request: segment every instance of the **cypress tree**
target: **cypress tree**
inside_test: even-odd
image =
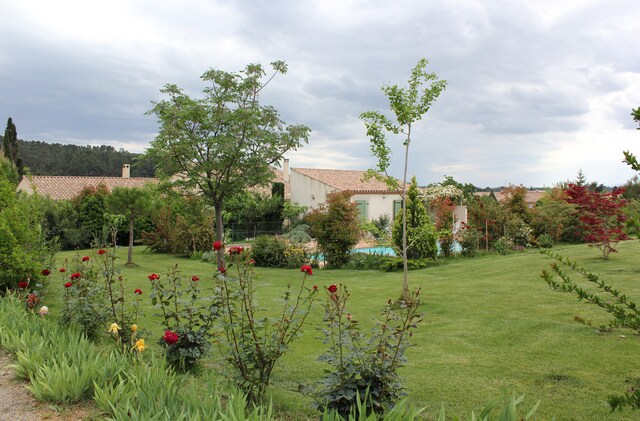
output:
[[[3,146],[4,156],[17,167],[20,175],[24,174],[23,173],[22,162],[18,155],[18,146],[17,131],[11,117],[9,117],[7,123],[3,140]]]
[[[437,254],[437,234],[424,205],[419,196],[417,181],[414,175],[406,196],[407,256],[410,259],[435,258]],[[402,248],[402,212],[396,216],[392,230],[392,239],[395,245],[400,249]]]

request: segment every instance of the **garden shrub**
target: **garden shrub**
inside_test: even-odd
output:
[[[285,239],[294,245],[307,243],[311,241],[311,237],[308,233],[310,229],[309,225],[305,224],[298,224],[282,235],[281,237]]]
[[[406,362],[405,354],[413,330],[422,317],[418,313],[420,289],[413,290],[401,303],[394,304],[390,299],[382,313],[382,317],[368,338],[361,333],[356,316],[349,312],[347,305],[350,294],[345,285],[330,285],[326,290],[325,315],[323,325],[324,343],[329,345],[328,350],[320,356],[319,360],[326,363],[330,366],[325,377],[321,381],[321,388],[316,395],[319,407],[324,410],[332,410],[344,417],[349,417],[356,409],[359,413],[355,416],[381,414],[392,408],[404,393],[397,370]]]
[[[495,252],[499,254],[504,255],[510,254],[514,252],[514,245],[513,241],[509,238],[504,236],[497,240],[493,243],[492,248]]]
[[[549,234],[541,234],[537,239],[537,243],[538,247],[545,248],[552,248],[554,244],[554,242],[553,237]]]
[[[264,310],[258,307],[255,292],[254,274],[251,261],[247,262],[247,256],[240,247],[230,247],[227,267],[233,267],[233,275],[225,268],[219,268],[214,301],[219,312],[216,318],[222,333],[217,342],[231,369],[230,377],[234,379],[236,385],[245,393],[249,402],[260,403],[269,384],[272,372],[277,362],[287,351],[291,342],[299,335],[308,315],[317,296],[317,287],[309,288],[304,283],[312,273],[312,269],[308,264],[301,267],[304,277],[297,287],[292,288],[291,283],[287,284],[282,301],[282,309],[276,312],[276,317],[265,316]]]
[[[161,317],[164,330],[164,334],[157,342],[164,347],[166,359],[171,366],[182,371],[192,370],[202,358],[209,352],[212,335],[211,329],[215,320],[219,315],[219,301],[201,297],[201,290],[199,284],[199,277],[193,275],[188,279],[182,275],[177,265],[169,270],[165,276],[161,276],[154,273],[148,276],[151,283],[151,291],[150,296],[152,305],[162,313],[154,315]]]
[[[387,272],[399,271],[403,271],[403,261],[401,257],[388,257],[381,262],[380,269]],[[407,261],[408,269],[413,270],[423,269],[433,265],[437,265],[436,261],[432,259],[411,259]]]
[[[303,248],[290,245],[285,249],[284,253],[286,261],[286,268],[290,269],[299,268],[309,262],[306,256],[306,252]]]
[[[19,283],[32,281],[32,285],[42,280],[40,274],[43,269],[49,266],[57,247],[56,242],[46,242],[41,226],[43,215],[40,209],[40,198],[35,196],[16,195],[14,186],[0,172],[0,295],[8,289],[15,289]]]
[[[455,242],[454,237],[452,232],[448,231],[440,231],[438,239],[438,243],[440,247],[440,254],[445,257],[451,256],[454,250]]]
[[[458,241],[461,248],[461,254],[466,257],[473,257],[478,253],[479,249],[479,245],[481,237],[481,231],[478,229],[469,225],[462,223],[459,235]]]
[[[305,217],[311,228],[311,235],[316,239],[318,249],[323,255],[328,266],[337,268],[341,267],[349,261],[352,248],[356,245],[360,237],[360,222],[358,210],[356,204],[350,201],[352,194],[348,191],[328,193],[326,202]]]
[[[251,255],[255,262],[255,266],[264,267],[284,268],[288,266],[287,257],[285,253],[287,249],[287,242],[275,236],[263,235],[259,235],[254,241],[251,248]]]
[[[382,268],[385,263],[390,257],[384,255],[372,253],[353,253],[350,257],[349,262],[343,267],[347,269],[372,270],[378,270]]]
[[[510,238],[515,246],[520,246],[525,247],[529,245],[531,239],[532,231],[533,231],[530,226],[520,219],[516,217],[513,217],[508,219],[505,225],[506,235],[509,239]]]

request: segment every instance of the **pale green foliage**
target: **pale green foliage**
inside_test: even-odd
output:
[[[401,88],[396,85],[383,85],[382,90],[389,101],[391,111],[395,116],[395,122],[376,110],[362,113],[360,117],[365,123],[367,134],[370,139],[372,153],[378,160],[376,170],[369,170],[368,176],[373,176],[386,182],[390,189],[400,190],[402,199],[404,200],[406,184],[409,150],[411,139],[411,132],[413,124],[422,119],[423,115],[427,113],[432,104],[446,87],[446,81],[438,79],[437,74],[426,72],[427,60],[423,57],[413,69],[406,88]],[[388,171],[390,164],[391,148],[386,141],[386,133],[397,135],[402,134],[404,138],[404,167],[402,184],[398,185],[397,179],[389,176]],[[407,254],[407,224],[406,215],[403,211],[402,218],[403,233],[402,238],[403,270],[403,297],[408,291],[408,284],[407,277],[408,271]],[[381,172],[385,177],[380,176]]]
[[[623,151],[625,157],[624,162],[628,165],[633,169],[640,172],[640,164],[638,161],[636,156],[632,153],[628,151]],[[640,123],[640,107],[632,110],[631,115],[636,123]],[[636,130],[640,130],[639,126]]]
[[[207,371],[200,382],[190,381],[189,377],[177,374],[165,365],[164,361],[152,357],[149,364],[136,364],[120,374],[117,381],[96,386],[94,400],[99,408],[115,420],[146,419],[173,421],[177,420],[239,420],[272,420],[271,406],[252,408],[248,403],[245,396],[238,390],[223,389],[218,382],[214,371]]]
[[[429,110],[433,101],[435,101],[446,87],[446,81],[438,79],[437,74],[425,72],[428,60],[422,58],[413,69],[406,88],[402,88],[395,85],[383,85],[382,90],[389,101],[391,110],[395,116],[395,122],[376,110],[362,113],[360,117],[364,120],[371,143],[371,151],[378,160],[377,171],[386,174],[390,164],[391,148],[386,141],[386,133],[406,135],[403,144],[407,149],[411,140],[410,133],[412,125],[423,117]],[[387,177],[391,187],[399,187],[393,178]]]
[[[16,195],[14,183],[10,182],[0,167],[0,294],[7,288],[15,288],[18,282],[36,278],[43,268],[45,268],[55,251],[54,244],[46,241],[41,225],[43,218],[43,212],[41,208],[41,199],[37,196]]]
[[[21,377],[30,380],[30,384],[26,386],[37,399],[57,403],[78,401],[91,395],[95,381],[100,383],[109,381],[115,377],[123,365],[121,359],[114,354],[100,354],[87,338],[77,330],[63,327],[51,321],[27,313],[22,303],[10,297],[4,297],[0,313],[0,345],[9,351],[16,353],[17,359],[15,366],[17,374]]]
[[[20,175],[15,165],[7,158],[0,154],[0,173],[16,188],[20,180]]]

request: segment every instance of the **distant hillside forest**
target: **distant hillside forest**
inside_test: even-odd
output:
[[[25,167],[28,167],[31,175],[78,176],[111,176],[120,177],[122,173],[122,165],[126,163],[131,165],[131,177],[154,177],[154,163],[149,159],[143,158],[141,154],[132,153],[121,149],[117,150],[111,146],[81,146],[70,144],[48,143],[40,141],[30,141],[18,140],[18,153]]]

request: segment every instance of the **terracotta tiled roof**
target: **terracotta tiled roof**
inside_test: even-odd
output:
[[[84,187],[93,186],[93,187],[104,184],[110,192],[115,187],[140,187],[150,183],[156,184],[159,180],[155,178],[131,177],[132,178],[117,177],[92,177],[70,176],[33,176],[23,178],[18,187],[18,191],[25,191],[30,194],[35,190],[38,194],[49,197],[55,200],[67,200],[72,199],[78,195]]]
[[[543,197],[546,192],[543,190],[527,190],[525,198],[525,201],[527,204],[534,205]],[[501,191],[499,192],[494,192],[495,197],[498,201],[502,201],[506,198],[504,193]],[[492,192],[477,192],[473,195],[480,196],[489,196]]]
[[[385,183],[372,178],[366,181],[362,181],[366,171],[350,170],[318,169],[298,168],[293,168],[290,170],[321,182],[342,191],[351,191],[355,193],[389,193],[389,189]]]

